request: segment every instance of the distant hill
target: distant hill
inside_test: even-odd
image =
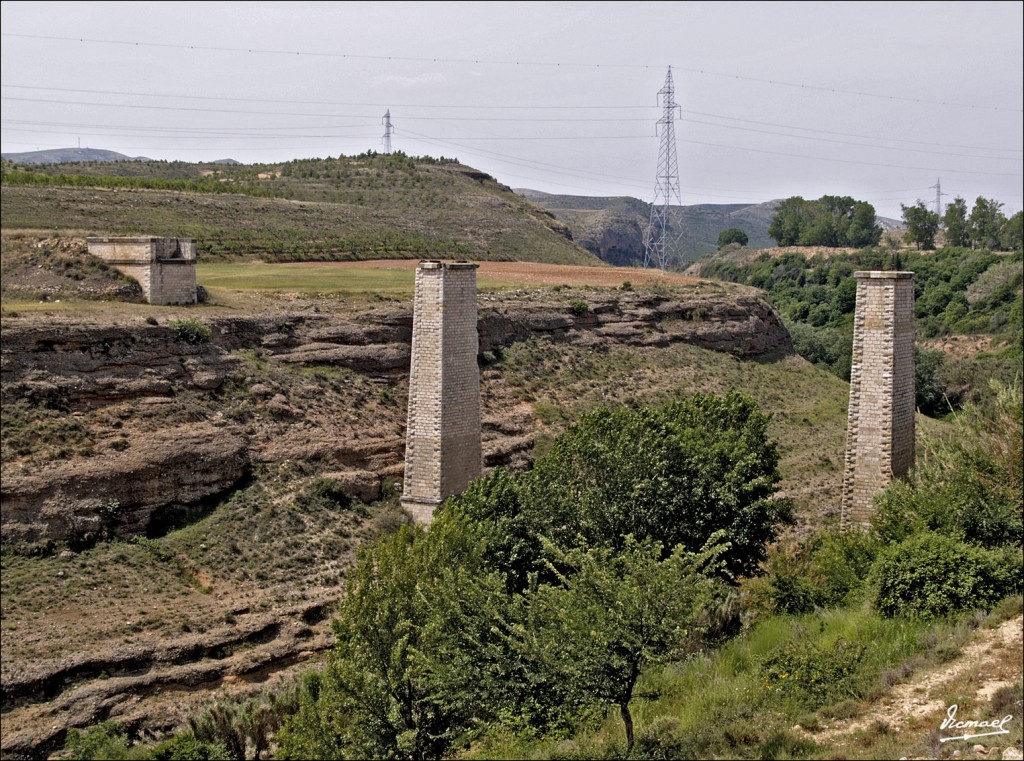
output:
[[[144,157],[132,157],[113,151],[88,148],[63,148],[20,153],[5,153],[1,155],[3,159],[19,164],[53,164],[77,162],[110,162],[133,161],[150,161]]]
[[[633,266],[643,263],[643,236],[650,221],[650,204],[632,197],[589,197],[550,194],[529,189],[515,189],[517,193],[546,208],[569,227],[575,241],[608,263],[620,266]],[[718,236],[725,228],[738,227],[748,235],[750,246],[757,248],[775,245],[767,232],[778,201],[761,204],[699,205],[681,207],[679,221],[679,238],[677,253],[683,263],[691,262],[717,249]]]
[[[232,160],[216,162],[138,161],[15,164],[4,160],[0,222],[5,231],[21,229],[71,230],[90,235],[147,235],[194,238],[201,258],[260,258],[270,261],[319,261],[382,258],[435,258],[601,265],[600,259],[573,241],[567,226],[546,209],[518,195],[486,173],[453,160],[370,152],[358,156],[299,160],[267,164],[240,164]]]
[[[530,189],[516,189],[515,192],[546,208],[569,227],[575,241],[608,263],[620,266],[635,266],[643,262],[643,236],[650,221],[650,204],[631,197],[589,197],[551,194]],[[703,204],[680,207],[677,252],[683,264],[691,262],[717,250],[719,233],[730,228],[739,228],[748,235],[750,249],[768,248],[777,244],[769,235],[768,228],[780,201],[773,200],[758,204]],[[893,229],[902,225],[896,220],[877,218],[883,229]]]

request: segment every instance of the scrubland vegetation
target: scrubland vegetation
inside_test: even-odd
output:
[[[1024,264],[1021,251],[995,252],[986,249],[942,248],[932,251],[893,251],[875,247],[847,254],[809,255],[793,252],[778,257],[753,253],[748,261],[731,261],[726,256],[710,260],[701,266],[701,275],[750,285],[766,290],[785,319],[797,351],[808,360],[849,381],[856,289],[854,271],[897,267],[915,272],[916,352],[916,380],[918,409],[927,415],[942,416],[968,402],[989,396],[988,378],[1010,385],[1021,368]],[[958,336],[984,339],[980,350],[952,354],[934,347],[944,339]]]

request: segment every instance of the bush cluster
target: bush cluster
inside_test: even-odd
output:
[[[936,533],[923,531],[885,549],[878,559],[872,571],[872,579],[877,588],[873,602],[878,611],[886,616],[913,615],[937,617],[972,609],[989,609],[1002,598],[1020,589],[1021,567],[1009,552],[995,552]]]
[[[811,708],[816,708],[827,702],[855,696],[854,681],[858,673],[858,666],[864,657],[866,648],[864,644],[840,640],[828,647],[821,647],[813,643],[795,641],[764,657],[760,665],[766,688],[771,693],[796,699]]]
[[[212,338],[212,328],[196,318],[188,317],[190,318],[173,319],[168,322],[169,326],[175,331],[177,341],[189,345],[197,345],[209,343]]]
[[[972,405],[955,415],[951,432],[927,442],[922,464],[905,479],[896,479],[876,499],[877,509],[870,532],[823,532],[798,542],[782,543],[772,548],[766,563],[767,576],[745,583],[749,606],[766,613],[804,613],[817,608],[837,607],[868,597],[877,611],[886,616],[940,617],[974,609],[987,610],[1007,595],[1020,594],[1024,572],[1024,494],[1024,408],[1019,380],[1015,387],[997,387],[992,404],[985,407]]]

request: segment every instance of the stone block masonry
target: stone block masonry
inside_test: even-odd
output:
[[[448,497],[463,491],[482,471],[480,377],[477,361],[478,350],[476,264],[423,261],[416,270],[404,481],[402,503],[418,523],[431,523],[434,509]]]
[[[156,305],[197,304],[196,258],[194,241],[189,239],[139,236],[141,237],[91,237],[86,239],[89,253],[102,259],[122,273],[138,281],[148,302]]]
[[[871,271],[854,273],[857,283],[847,440],[842,500],[841,525],[843,529],[868,527],[874,510],[874,497],[894,478],[905,475],[914,465],[915,437],[914,287],[913,272]]]

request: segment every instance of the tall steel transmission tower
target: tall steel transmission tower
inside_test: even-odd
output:
[[[388,109],[382,119],[382,123],[385,127],[385,131],[382,140],[385,146],[384,151],[387,155],[391,153],[391,136],[393,132],[393,126],[391,122],[390,110]]]
[[[651,207],[650,221],[644,237],[644,267],[655,265],[664,271],[673,257],[675,244],[679,237],[678,224],[674,234],[670,233],[673,200],[678,208],[682,206],[678,168],[674,122],[676,111],[681,107],[675,101],[671,68],[669,66],[664,85],[658,93],[663,113],[657,124],[660,129],[661,140],[654,197]]]
[[[939,178],[934,186],[929,186],[929,189],[936,189],[936,213],[941,220],[942,214],[941,201],[941,197],[946,194],[941,192],[941,178]]]

